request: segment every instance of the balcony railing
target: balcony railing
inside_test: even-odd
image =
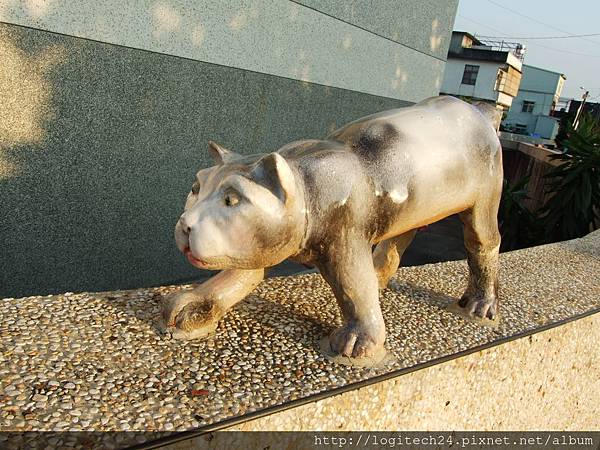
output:
[[[491,50],[502,51],[507,51],[512,53],[522,62],[523,62],[526,50],[526,46],[520,43],[494,39],[495,38],[488,38],[484,36],[477,36],[477,38],[482,44],[482,46],[473,46],[473,48],[481,47],[485,47]]]

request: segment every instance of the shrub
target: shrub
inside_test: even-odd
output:
[[[508,251],[528,247],[536,244],[539,240],[539,235],[540,229],[537,218],[524,204],[524,200],[528,199],[527,192],[527,183],[530,181],[528,176],[511,185],[506,178],[504,181],[503,190],[498,215],[498,220],[501,236],[501,251]]]
[[[544,230],[546,243],[582,237],[597,227],[600,222],[600,124],[588,115],[584,115],[577,130],[568,125],[565,139],[562,143],[566,149],[565,153],[551,156],[552,159],[561,161],[559,165],[548,172],[545,176],[547,180],[547,193],[551,195],[539,212]]]

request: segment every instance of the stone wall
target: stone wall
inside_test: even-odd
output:
[[[199,273],[184,262],[175,247],[171,233],[196,170],[209,164],[205,144],[210,138],[243,153],[272,151],[293,139],[321,137],[344,123],[370,113],[403,106],[437,94],[457,1],[452,0],[439,7],[435,1],[406,0],[400,9],[391,1],[381,2],[378,8],[364,8],[361,2],[183,1],[124,2],[79,0],[66,2],[0,2],[0,249],[0,296],[18,296],[59,292],[140,287],[193,280]]]

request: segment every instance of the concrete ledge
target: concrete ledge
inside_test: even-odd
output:
[[[509,148],[515,150],[520,149],[521,145],[525,149],[521,151],[527,152],[527,147],[542,148],[547,151],[559,153],[561,151],[556,151],[543,147],[537,147],[538,145],[551,147],[556,145],[555,140],[533,137],[525,135],[517,134],[504,131],[500,131],[499,134],[500,139],[504,148]]]
[[[176,286],[118,292],[69,294],[0,301],[0,430],[147,430],[161,432],[220,429],[236,425],[243,429],[421,429],[598,428],[599,401],[598,330],[600,303],[600,231],[585,238],[501,255],[501,318],[495,329],[471,323],[445,309],[463,290],[467,272],[464,260],[400,269],[391,287],[382,293],[382,304],[389,334],[387,345],[397,359],[391,366],[375,369],[359,369],[336,365],[324,359],[318,350],[318,340],[340,321],[332,294],[318,274],[268,279],[250,297],[228,314],[211,340],[195,343],[167,340],[154,328],[161,296],[181,288]],[[592,316],[546,331],[549,327],[588,313]],[[454,361],[438,363],[497,344],[504,344]],[[511,338],[543,330],[539,335],[507,343]],[[305,403],[295,411],[280,411]],[[332,399],[325,398],[345,391],[351,391]],[[269,417],[247,422],[268,413]]]
[[[600,368],[599,364],[600,312],[555,328],[469,355],[299,407],[246,422],[229,429],[242,431],[359,430],[471,430],[488,431],[511,430],[600,430]]]
[[[561,154],[560,151],[550,149],[523,142],[513,141],[505,139],[501,139],[502,148],[506,151],[518,151],[535,159],[551,166],[557,166],[561,164],[561,161],[555,160],[550,157],[553,155]]]
[[[228,431],[346,431],[359,430],[382,431],[421,431],[425,430],[448,431],[460,430],[483,431],[517,430],[526,431],[557,431],[600,430],[600,367],[597,363],[600,356],[597,343],[600,339],[600,312],[558,327],[420,370],[322,400],[246,422],[226,429]],[[185,450],[199,448],[220,448],[228,437],[218,436],[214,443],[201,436],[162,447],[171,450]],[[303,436],[285,435],[287,448],[302,448]],[[251,448],[262,448],[267,445],[261,434],[262,441],[246,440]]]

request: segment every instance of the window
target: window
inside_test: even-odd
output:
[[[522,108],[522,112],[531,113],[532,113],[535,105],[535,102],[529,101],[523,101]]]
[[[475,85],[479,69],[479,66],[475,65],[470,65],[466,64],[465,67],[461,84],[474,85]]]
[[[515,132],[518,134],[527,134],[527,125],[523,124],[517,124],[519,123],[515,124]]]

